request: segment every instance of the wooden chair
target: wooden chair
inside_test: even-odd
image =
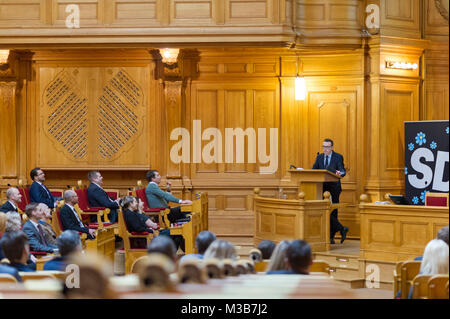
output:
[[[330,274],[330,268],[329,264],[325,261],[321,260],[314,260],[311,266],[310,271],[311,272],[323,273]]]
[[[401,299],[408,299],[409,292],[412,285],[414,279],[418,274],[420,270],[421,262],[419,261],[408,261],[404,262],[401,268]]]
[[[119,198],[120,198],[120,191],[117,189],[105,189],[105,191],[109,197],[110,197],[115,200]]]
[[[19,272],[19,274],[24,282],[28,281],[29,280],[35,280],[52,279],[56,279],[52,274],[48,273],[48,274],[43,271],[41,272]]]
[[[208,259],[203,261],[205,266],[208,278],[213,279],[220,279],[225,277],[225,275],[222,267],[219,260],[214,258],[213,258]]]
[[[151,253],[139,269],[139,274],[138,272],[140,286],[143,291],[156,292],[174,292],[175,288],[173,284],[170,279],[170,274],[175,270],[175,266],[172,261],[165,255],[158,253]]]
[[[122,210],[120,208],[119,213],[119,221],[118,223],[119,235],[123,240],[124,244],[125,260],[125,274],[131,273],[133,263],[140,257],[147,255],[147,247],[150,241],[154,236],[155,233],[157,236],[158,232],[157,231],[153,234],[149,233],[130,233],[127,228],[124,218]],[[131,248],[131,241],[139,238],[145,238],[146,242],[145,248]]]
[[[434,275],[429,279],[428,284],[428,299],[449,299],[449,275]]]
[[[425,206],[434,206],[449,207],[449,193],[434,193],[428,192],[426,193],[425,194]]]
[[[178,269],[178,278],[180,283],[191,283],[204,284],[207,280],[206,268],[202,265],[200,260],[187,260],[180,265]]]
[[[199,198],[198,199],[193,201],[192,206],[192,212],[196,212],[200,214],[202,230],[208,230],[209,226],[209,222],[208,203],[208,193],[204,192],[206,193],[201,193]],[[187,207],[189,206],[184,206]]]
[[[55,233],[58,237],[63,231],[63,228],[60,216],[60,209],[63,207],[59,204],[55,209],[52,214],[52,227],[55,232]],[[78,233],[80,234],[80,238],[82,242],[82,246],[83,248],[86,246],[85,243],[87,236],[85,233]],[[80,213],[79,215],[80,219],[81,219]]]
[[[249,264],[247,260],[239,260],[235,262],[235,268],[237,272],[238,275],[243,275],[251,273],[251,269],[250,269],[248,264]]]
[[[236,269],[235,268],[231,259],[223,259],[222,262],[223,267],[225,276],[237,276],[238,274]]]
[[[13,283],[11,284],[17,283],[17,279],[13,276],[9,274],[5,274],[1,273],[0,276],[0,283]]]
[[[90,207],[87,196],[87,188],[82,188],[80,189],[76,189],[75,191],[78,197],[78,203],[74,207],[80,215],[83,222],[85,221],[91,227],[101,229],[105,226],[110,226],[111,224],[109,221],[107,214],[111,211],[107,208],[103,207]],[[90,223],[89,216],[93,215],[97,216],[97,223]],[[104,217],[105,223],[102,220],[102,216]]]
[[[249,255],[250,260],[252,260],[255,264],[262,261],[262,252],[258,249],[256,248],[254,248],[250,250]]]
[[[414,278],[413,283],[413,294],[412,298],[415,299],[428,299],[428,283],[429,279],[433,276],[429,275],[418,275]]]
[[[196,253],[197,249],[195,245],[195,240],[198,234],[201,230],[202,224],[199,214],[195,212],[191,214],[191,218],[189,222],[182,224],[184,225],[178,226],[170,227],[170,235],[182,235],[185,240],[185,254],[191,254]]]
[[[404,262],[402,261],[396,263],[396,267],[394,270],[394,289],[393,294],[394,292],[394,298],[396,298],[396,297],[400,290],[401,292],[401,268]]]

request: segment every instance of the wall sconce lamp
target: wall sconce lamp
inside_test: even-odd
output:
[[[171,49],[165,48],[167,49],[159,49],[160,53],[162,57],[162,62],[169,65],[174,64],[178,61],[177,60],[180,49]]]
[[[0,66],[1,64],[5,64],[7,63],[10,51],[8,50],[0,50]]]
[[[418,64],[416,63],[398,62],[390,61],[386,61],[386,68],[392,69],[409,70],[415,70],[418,68]]]

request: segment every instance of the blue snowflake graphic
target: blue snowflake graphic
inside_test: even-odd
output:
[[[423,132],[419,132],[415,138],[416,142],[418,145],[422,145],[422,144],[426,143],[426,136]]]
[[[414,196],[412,199],[413,204],[416,205],[419,203],[419,200],[417,196]]]
[[[425,194],[429,192],[430,191],[425,191],[421,193],[420,198],[423,204],[424,202],[425,204]]]
[[[446,134],[449,134],[449,127],[446,127],[446,131],[445,129]]]
[[[436,150],[437,145],[438,144],[434,141],[430,144],[430,148],[434,150],[435,148]]]
[[[405,167],[405,175],[409,174],[408,173],[408,169],[409,168]]]
[[[414,150],[414,143],[409,143],[408,146],[408,148],[410,151]]]

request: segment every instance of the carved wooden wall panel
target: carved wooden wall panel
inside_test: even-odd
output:
[[[380,0],[380,23],[383,35],[399,36],[404,37],[417,38],[421,38],[420,20],[421,0]]]

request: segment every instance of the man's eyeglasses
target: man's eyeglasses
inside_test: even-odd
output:
[[[322,147],[325,148],[332,148],[331,144],[330,146],[323,145]]]

